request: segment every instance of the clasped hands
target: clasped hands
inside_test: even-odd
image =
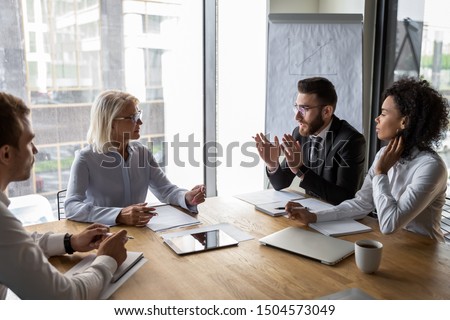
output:
[[[280,144],[277,136],[274,137],[274,144],[269,141],[266,136],[262,133],[258,133],[253,138],[256,143],[256,147],[260,156],[266,164],[266,165],[271,172],[275,171],[278,167],[279,163],[278,159],[283,151],[285,156],[286,162],[292,172],[296,174],[303,163],[301,150],[302,150],[301,146],[299,142],[295,140],[291,134],[284,134],[282,140],[282,144]]]
[[[109,232],[109,227],[98,223],[93,223],[81,232],[77,234],[73,234],[71,238],[71,245],[74,250],[80,252],[86,252],[94,249],[98,249],[97,256],[106,255],[113,257],[116,261],[119,267],[127,257],[126,249],[124,245],[128,240],[126,230],[121,230],[111,235]]]

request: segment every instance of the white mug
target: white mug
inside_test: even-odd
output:
[[[381,260],[383,244],[381,242],[374,240],[359,240],[355,242],[355,259],[357,267],[364,273],[372,273],[378,270]]]

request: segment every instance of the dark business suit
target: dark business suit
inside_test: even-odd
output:
[[[297,175],[304,175],[300,187],[305,189],[306,193],[324,200],[332,204],[338,204],[347,199],[351,199],[360,188],[364,177],[363,173],[365,157],[365,137],[360,133],[347,122],[333,115],[333,120],[324,140],[318,150],[318,159],[314,166],[310,164],[309,157],[309,148],[311,144],[309,137],[302,137],[299,133],[297,126],[293,131],[293,138],[301,143],[302,149],[302,157],[304,165]],[[268,174],[269,179],[274,189],[279,190],[290,186],[295,176],[289,168],[284,160],[277,170],[272,174]]]

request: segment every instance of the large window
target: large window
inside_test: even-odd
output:
[[[142,142],[150,146],[172,182],[187,188],[203,182],[203,168],[198,162],[188,160],[188,151],[173,143],[174,139],[187,142],[190,135],[198,142],[203,142],[203,68],[202,18],[203,10],[201,0],[169,0],[165,1],[131,0],[24,0],[19,3],[9,1],[2,5],[3,14],[18,18],[13,27],[14,37],[0,37],[0,49],[11,50],[15,53],[16,61],[4,59],[0,62],[0,69],[3,74],[13,74],[6,83],[0,83],[0,90],[8,91],[23,98],[32,109],[32,123],[36,136],[35,142],[39,151],[31,178],[27,181],[11,183],[7,191],[10,197],[34,193],[42,194],[54,204],[57,191],[66,187],[75,151],[85,145],[91,104],[97,94],[106,89],[118,89],[130,92],[140,99],[143,111]],[[202,148],[196,148],[197,161],[202,160]],[[171,159],[175,153],[180,159],[180,163],[174,163]],[[11,28],[10,21],[4,21],[9,25],[1,28]],[[22,90],[12,91],[12,87],[20,87]]]
[[[450,22],[446,13],[442,8],[448,8],[448,2],[444,0],[433,1],[427,0],[424,7],[424,28],[422,36],[422,42],[420,66],[420,74],[425,78],[448,99],[450,99]],[[450,131],[447,131],[445,139],[437,150],[446,163],[448,171],[450,171]],[[450,184],[448,181],[447,195],[450,195]]]
[[[383,66],[384,75],[382,89],[386,88],[394,81],[403,76],[421,77],[427,80],[448,99],[450,98],[450,22],[446,14],[447,0],[398,0],[389,2],[387,27],[389,30],[385,48],[386,56],[386,62]],[[450,169],[450,132],[447,132],[447,137],[436,150],[447,164],[447,168]],[[446,193],[450,196],[450,183]],[[378,111],[379,105],[374,107]]]
[[[218,0],[217,5],[217,143],[218,148],[217,157],[217,189],[218,195],[232,195],[264,189],[265,165],[257,153],[252,136],[265,130],[264,117],[265,113],[266,41],[267,15],[268,14],[266,1],[254,0]]]

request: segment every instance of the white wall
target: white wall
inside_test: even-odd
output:
[[[315,13],[319,12],[320,1],[316,0],[270,0],[270,13]]]
[[[270,0],[270,13],[364,13],[364,4],[365,0]]]
[[[321,13],[342,13],[353,14],[360,13],[360,14],[364,13],[364,4],[365,0],[320,0],[319,11]]]

